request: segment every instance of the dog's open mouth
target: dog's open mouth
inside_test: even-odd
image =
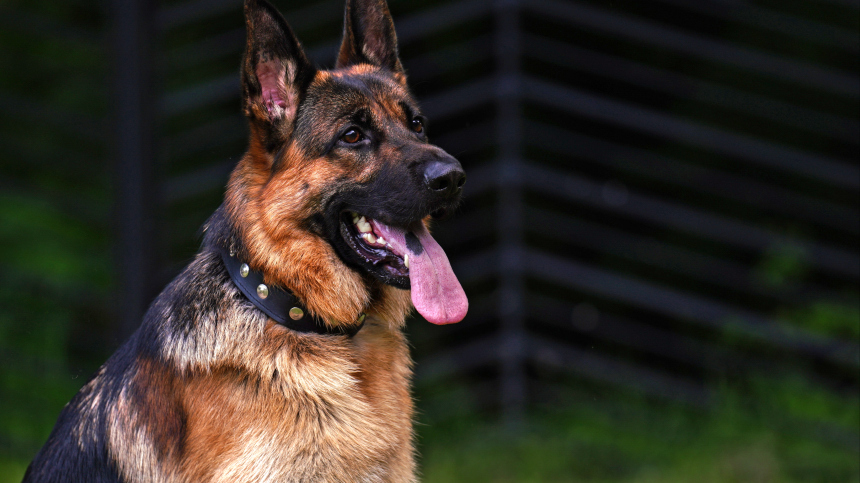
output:
[[[418,312],[427,320],[436,324],[444,324],[458,322],[464,318],[468,308],[468,302],[464,292],[452,269],[445,253],[428,232],[423,222],[419,220],[406,227],[388,225],[354,212],[344,211],[341,217],[341,234],[346,242],[368,269],[384,282],[402,288],[410,288],[413,304]]]
[[[408,269],[408,254],[402,252],[398,253],[393,248],[391,244],[378,229],[374,231],[374,227],[378,227],[382,224],[353,212],[345,212],[341,225],[345,240],[365,262],[384,271],[398,282],[394,284],[409,288]]]

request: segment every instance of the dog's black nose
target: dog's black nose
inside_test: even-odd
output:
[[[427,185],[430,190],[446,198],[453,197],[459,194],[466,180],[465,174],[460,164],[455,158],[449,156],[443,159],[430,161],[425,167],[424,176]]]

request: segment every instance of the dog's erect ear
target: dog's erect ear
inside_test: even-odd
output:
[[[398,53],[397,39],[392,18],[385,0],[347,0],[345,13],[344,30],[344,36],[335,67],[339,68],[361,63],[367,63],[378,66],[384,67],[399,75],[403,75],[403,70]]]
[[[277,9],[265,0],[245,0],[244,7],[247,35],[241,77],[243,110],[253,123],[264,129],[266,146],[271,147],[289,135],[297,111],[301,87],[307,79],[313,76],[314,70],[291,29]]]

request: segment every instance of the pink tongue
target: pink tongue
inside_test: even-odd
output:
[[[468,300],[450,265],[449,261],[443,250],[427,230],[423,222],[417,223],[410,234],[402,229],[385,225],[374,220],[373,225],[374,231],[385,238],[396,254],[409,254],[409,272],[412,302],[418,312],[428,321],[435,324],[446,324],[460,322],[465,316],[468,309]]]

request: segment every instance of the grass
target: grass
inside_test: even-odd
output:
[[[695,409],[616,394],[603,398],[583,393],[559,399],[555,404],[535,408],[515,431],[496,421],[478,415],[468,409],[455,418],[434,420],[432,408],[422,417],[427,424],[419,428],[423,476],[426,483],[490,482],[495,483],[556,483],[565,482],[652,483],[696,482],[709,483],[780,483],[807,482],[860,483],[860,449],[849,440],[857,437],[856,426],[835,426],[845,430],[846,440],[834,441],[799,426],[785,423],[783,409],[772,403],[780,398],[741,399],[730,391],[724,391],[717,404],[708,409]],[[856,399],[848,398],[843,405],[853,410],[858,408]],[[461,393],[453,397],[463,400]]]

